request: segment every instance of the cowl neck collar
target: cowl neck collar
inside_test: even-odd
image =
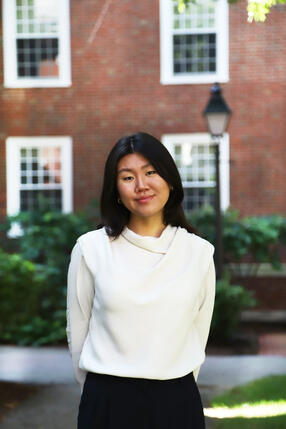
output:
[[[173,227],[168,225],[163,231],[159,237],[147,236],[143,236],[136,233],[126,227],[125,228],[122,233],[122,236],[128,241],[134,245],[141,248],[154,253],[166,254],[170,245],[172,241],[175,236],[177,229],[177,227]]]

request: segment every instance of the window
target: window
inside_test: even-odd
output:
[[[179,13],[178,8],[178,4],[176,0],[160,0],[160,36],[161,58],[161,84],[181,84],[223,82],[228,81],[228,7],[227,0],[197,0],[195,4],[190,2],[183,13]]]
[[[71,85],[70,66],[69,14],[69,0],[3,0],[3,26],[4,48],[4,85],[7,87],[59,87]]]
[[[66,212],[72,211],[72,143],[70,137],[9,137],[6,141],[7,189],[7,214],[12,215],[26,211],[32,211],[38,208],[40,198],[43,197],[48,200],[51,209]]]
[[[215,188],[216,184],[215,173],[215,149],[209,133],[195,133],[193,134],[180,134],[164,135],[161,140],[173,157],[180,173],[183,185],[185,196],[183,206],[185,210],[190,210],[198,208],[204,205],[215,205]],[[229,141],[228,134],[225,134],[220,143],[220,168],[221,190],[221,207],[224,211],[229,205]]]

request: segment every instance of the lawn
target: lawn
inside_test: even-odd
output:
[[[286,429],[286,375],[278,375],[276,376],[271,376],[260,379],[241,386],[236,387],[213,399],[211,403],[211,407],[205,410],[205,414],[213,419],[214,423],[213,428],[216,429]]]

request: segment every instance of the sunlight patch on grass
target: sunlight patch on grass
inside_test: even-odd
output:
[[[235,418],[239,417],[248,418],[259,418],[277,416],[281,415],[286,414],[286,401],[265,401],[258,403],[245,403],[235,407],[230,407],[224,406],[212,408],[205,408],[204,410],[205,416],[213,418],[223,419],[226,418]]]

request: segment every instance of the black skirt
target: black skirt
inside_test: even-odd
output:
[[[167,380],[158,380],[138,378],[121,377],[102,374],[88,373],[86,379],[80,402],[78,418],[78,429],[201,429],[205,429],[205,424],[201,398],[192,373],[179,378]]]

